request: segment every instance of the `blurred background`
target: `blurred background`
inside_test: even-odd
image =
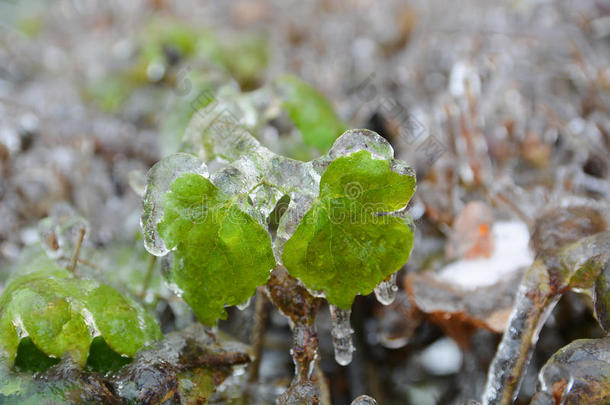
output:
[[[112,283],[138,292],[147,263],[139,228],[143,175],[159,158],[181,149],[182,135],[207,94],[255,94],[285,72],[298,76],[321,92],[347,128],[370,128],[390,141],[398,157],[416,168],[419,188],[409,208],[417,227],[413,256],[398,276],[399,293],[393,304],[384,307],[372,297],[357,297],[352,314],[356,350],[352,364],[341,368],[333,359],[327,308],[317,317],[321,362],[333,404],[346,404],[364,392],[376,398],[379,404],[453,404],[480,397],[488,368],[511,310],[519,278],[536,254],[528,244],[533,223],[549,205],[573,201],[607,202],[610,191],[610,3],[606,0],[421,1],[389,0],[237,0],[233,1],[155,0],[0,0],[0,268],[0,290],[11,263],[24,246],[38,241],[37,223],[59,202],[66,201],[91,224],[86,243],[105,252],[90,259],[111,271],[101,275]],[[553,352],[577,338],[602,336],[586,297],[566,294],[545,326],[517,403],[528,403],[536,388],[536,373]],[[293,373],[288,322],[276,311],[270,309],[256,403],[270,403],[289,384]],[[256,136],[272,149],[306,161],[326,152],[303,144],[299,134],[279,116],[256,128]],[[193,318],[188,309],[165,288],[158,273],[153,283],[165,299],[149,298],[166,332],[184,326]],[[248,344],[254,308],[234,309],[220,328]],[[244,384],[231,378],[216,399],[217,403],[239,403],[230,384]]]

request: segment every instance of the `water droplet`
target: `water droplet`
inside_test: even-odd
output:
[[[376,286],[374,290],[376,298],[380,303],[384,305],[388,305],[392,304],[395,299],[398,288],[396,284],[397,273],[393,273],[387,280],[384,280]]]
[[[330,309],[332,321],[332,328],[331,332],[333,339],[335,358],[338,364],[345,366],[351,362],[354,349],[351,336],[354,331],[351,329],[350,320],[351,310],[340,309],[332,305],[331,304]]]

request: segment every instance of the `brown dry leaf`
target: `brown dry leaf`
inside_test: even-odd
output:
[[[494,284],[472,290],[467,290],[441,280],[434,274],[427,273],[419,274],[409,274],[406,279],[406,289],[413,304],[420,310],[427,315],[430,320],[440,326],[448,336],[452,337],[463,347],[468,347],[470,335],[477,328],[484,328],[497,333],[503,333],[513,307],[516,288],[522,276],[523,271],[516,271],[509,277],[501,280]]]

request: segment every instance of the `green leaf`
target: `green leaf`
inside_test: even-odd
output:
[[[321,152],[327,152],[335,140],[346,130],[346,126],[336,115],[329,101],[318,91],[297,77],[289,75],[285,75],[278,79],[278,84],[284,95],[284,101],[283,105],[292,121],[302,134],[304,142],[308,145],[316,148]]]
[[[285,266],[291,275],[298,277],[309,289],[324,290],[327,299],[330,303],[345,309],[349,309],[356,294],[370,294],[377,284],[396,271],[408,260],[413,242],[413,233],[407,218],[386,213],[398,210],[406,206],[415,189],[415,178],[410,172],[404,173],[393,172],[389,161],[372,158],[370,152],[364,150],[332,161],[321,177],[319,195],[301,221],[293,235],[285,244],[282,257]]]
[[[206,325],[213,325],[217,319],[226,317],[225,305],[238,305],[253,295],[257,286],[265,284],[275,263],[269,235],[256,220],[239,208],[239,196],[232,198],[224,194],[211,182],[199,174],[187,174],[174,181],[164,200],[164,219],[156,226],[168,249],[174,249],[174,264],[172,272],[172,280],[183,292],[183,298],[193,309],[199,320]]]
[[[51,262],[40,259],[41,254],[32,256],[32,265],[35,271],[28,273],[27,269],[11,280],[0,299],[0,357],[5,358],[9,366],[13,365],[23,338],[28,337],[39,350],[47,356],[54,358],[60,358],[67,354],[82,366],[87,359],[93,336],[101,335],[112,349],[120,355],[131,356],[141,347],[160,337],[161,333],[156,321],[134,302],[123,296],[115,289],[92,280],[77,279],[68,271]],[[29,367],[25,363],[22,368]]]

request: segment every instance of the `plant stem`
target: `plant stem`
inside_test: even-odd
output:
[[[78,262],[78,259],[84,238],[86,233],[86,229],[84,227],[80,229],[80,231],[79,236],[75,247],[73,252],[69,269],[71,273],[74,273]]]
[[[142,288],[140,292],[140,297],[144,297],[150,285],[154,268],[154,266],[156,262],[157,256],[151,255],[150,256],[149,263],[147,269],[144,281],[143,282]]]
[[[268,309],[266,297],[262,290],[259,288],[256,293],[255,302],[254,322],[252,342],[251,342],[254,354],[254,360],[250,365],[248,379],[249,383],[257,382],[259,377],[259,371],[263,353],[265,333],[265,327],[268,315]]]
[[[315,363],[315,374],[317,381],[318,386],[320,390],[320,399],[321,405],[332,405],[330,388],[327,381],[323,371],[321,367],[319,359]]]

